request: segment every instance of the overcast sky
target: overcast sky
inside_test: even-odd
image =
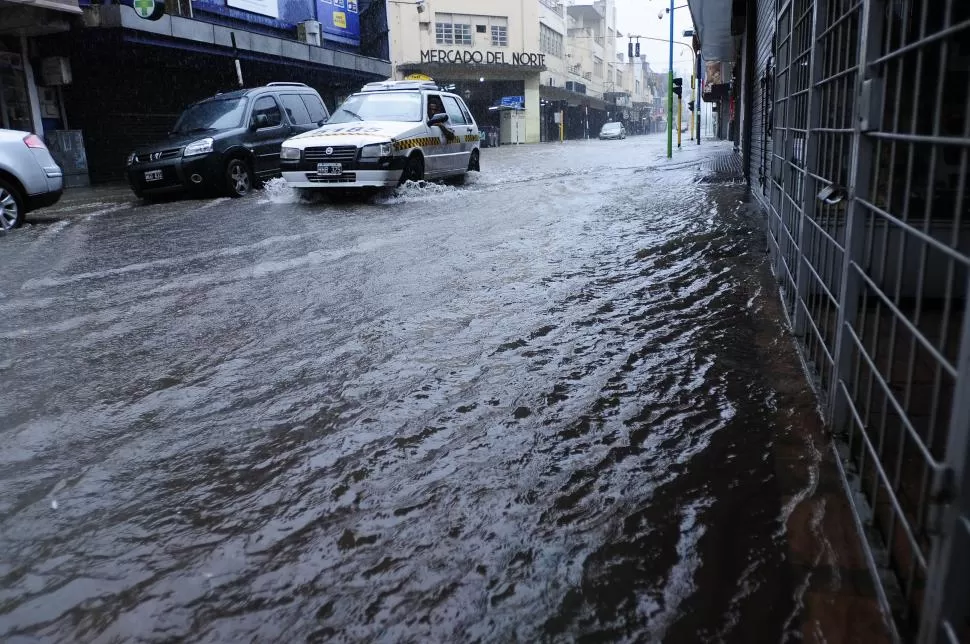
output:
[[[668,0],[616,0],[617,9],[618,31],[624,35],[623,40],[618,39],[618,47],[625,53],[629,35],[638,35],[661,39],[665,42],[654,40],[640,40],[641,54],[647,59],[653,71],[668,71],[669,49],[667,42],[669,38],[669,14],[663,12],[663,19],[658,19],[658,14],[671,5]],[[686,6],[675,10],[674,40],[689,44],[691,39],[682,35],[684,30],[693,28],[689,10]],[[691,67],[691,55],[688,47],[674,46],[674,68],[678,75],[683,75],[688,86]],[[687,5],[687,0],[675,0],[675,6]],[[576,4],[586,4],[585,0],[578,0]]]

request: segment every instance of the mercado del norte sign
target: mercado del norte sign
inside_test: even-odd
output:
[[[436,49],[421,51],[421,63],[445,63],[471,65],[503,65],[524,66],[540,68],[545,67],[545,54],[512,52],[508,57],[504,51],[490,51],[486,52],[465,50],[449,50]]]

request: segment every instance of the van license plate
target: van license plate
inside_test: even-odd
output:
[[[342,174],[342,164],[336,163],[317,163],[317,174],[323,176],[338,176]]]
[[[163,179],[163,175],[162,170],[154,170],[150,171],[147,171],[144,173],[145,181],[157,181]]]

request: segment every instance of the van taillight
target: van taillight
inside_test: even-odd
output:
[[[30,134],[24,138],[24,142],[27,147],[32,148],[46,149],[46,145],[44,143],[41,138],[34,134]]]

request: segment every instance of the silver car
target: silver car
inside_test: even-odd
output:
[[[50,154],[45,144],[37,135],[21,131],[0,129],[0,229],[9,230],[20,226],[28,212],[56,203],[60,198],[63,188],[63,173]]]
[[[603,140],[608,139],[626,139],[626,131],[622,123],[616,122],[609,122],[603,125],[599,134],[599,139]]]

